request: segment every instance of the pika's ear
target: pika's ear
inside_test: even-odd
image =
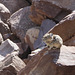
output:
[[[53,33],[50,33],[50,36],[53,36]]]

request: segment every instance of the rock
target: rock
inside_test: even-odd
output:
[[[6,55],[7,57],[8,54],[12,54],[13,52],[14,55],[18,55],[19,51],[19,47],[14,43],[10,40],[8,39],[4,41],[0,46],[0,61],[4,59]]]
[[[42,21],[46,18],[46,16],[39,13],[35,11],[35,9],[33,5],[30,6],[32,7],[31,10],[30,19],[35,23],[41,25]]]
[[[10,55],[8,56],[3,60],[1,64],[2,66],[2,68],[0,68],[0,75],[17,75],[18,70],[19,71],[26,66],[24,62],[17,56]]]
[[[53,4],[48,0],[32,0],[32,5],[34,6],[31,6],[31,10],[32,8],[34,12],[34,8],[36,12],[37,10],[37,12],[50,18],[54,18],[61,12],[61,8],[60,8],[57,6]]]
[[[39,32],[39,28],[34,27],[36,28],[31,28],[28,30],[27,30],[25,38],[25,42],[29,45],[32,50],[34,49],[33,46],[34,42],[37,40]]]
[[[2,35],[8,33],[10,33],[10,29],[8,25],[6,24],[1,20],[0,21],[0,32]]]
[[[30,5],[32,4],[32,0],[27,0]]]
[[[3,41],[3,38],[1,32],[0,35],[0,45]]]
[[[63,10],[53,19],[58,22],[59,22],[65,17],[71,13],[71,12],[67,10]]]
[[[67,46],[63,45],[60,49],[59,51],[59,49],[47,51],[47,48],[46,48],[41,51],[29,61],[26,67],[19,72],[18,71],[18,75],[74,75],[75,73],[74,68],[75,70],[74,64],[75,66],[75,59],[74,61],[75,55],[75,47],[71,46]]]
[[[70,46],[75,46],[75,34],[72,38],[64,42],[65,45]]]
[[[75,11],[72,12],[72,13],[67,16],[57,24],[48,32],[51,33],[52,33],[60,35],[62,37],[63,41],[65,41],[72,37],[74,35],[75,31]]]
[[[7,20],[10,16],[10,12],[4,5],[0,3],[0,19],[4,22],[8,21]]]
[[[74,5],[75,1],[75,0],[59,0],[61,1],[57,0],[39,0],[40,1],[46,1],[58,6],[59,7],[65,9],[70,10],[72,10],[70,11],[75,10],[75,3]],[[33,0],[33,1],[37,1],[37,0]]]
[[[42,22],[39,34],[38,38],[34,43],[34,49],[36,49],[45,45],[46,44],[42,44],[42,38],[44,34],[48,32],[51,28],[55,26],[56,23],[53,21],[48,19],[44,19],[46,20],[42,20],[44,21]]]
[[[10,10],[11,14],[15,12],[21,8],[28,6],[30,4],[25,0],[0,0],[0,3],[4,4],[9,10]]]
[[[21,41],[15,34],[11,33],[6,33],[8,34],[4,34],[3,37],[5,40],[8,39],[9,39],[14,42],[17,43],[21,42]]]
[[[8,22],[11,26],[11,28],[12,32],[18,36],[22,42],[24,42],[24,38],[27,30],[33,27],[36,27],[36,24],[35,24],[30,20],[29,15],[31,13],[30,10],[30,6],[23,8],[19,10],[12,15],[8,21]]]

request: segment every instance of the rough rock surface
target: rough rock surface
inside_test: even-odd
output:
[[[61,1],[57,0],[31,0],[34,1],[45,1],[50,2],[55,5],[60,6],[58,7],[63,8],[69,10],[75,10],[75,3],[74,5],[75,1],[75,0],[59,0]]]
[[[30,7],[32,7],[31,10],[30,19],[35,23],[41,25],[42,21],[46,18],[46,16],[41,14],[36,11],[33,5]]]
[[[6,24],[0,19],[0,32],[2,35],[8,33],[10,33],[10,29],[8,25]]]
[[[13,13],[19,9],[23,7],[28,6],[30,4],[25,0],[0,0],[0,3],[4,4],[10,11],[12,13]]]
[[[0,35],[0,45],[3,41],[3,38],[1,32]]]
[[[72,12],[72,13],[67,16],[57,24],[48,32],[52,33],[57,34],[61,36],[64,42],[65,41],[67,40],[75,34],[75,11]]]
[[[10,40],[8,39],[4,41],[0,46],[0,61],[4,59],[6,55],[7,57],[8,54],[12,54],[13,52],[14,55],[18,55],[19,51],[19,47],[14,43]]]
[[[39,26],[38,28],[34,27],[36,28],[31,28],[26,32],[25,41],[30,47],[33,51],[34,48],[33,47],[34,42],[37,40],[39,32]]]
[[[19,10],[12,15],[8,21],[10,23],[12,32],[18,36],[21,40],[23,43],[24,41],[24,39],[26,32],[29,28],[36,27],[36,24],[35,24],[31,21],[29,17],[30,11],[30,6],[23,8]]]
[[[60,14],[61,8],[58,7],[47,0],[32,0],[33,3],[32,4],[31,10],[32,9],[35,9],[36,12],[37,10],[37,12],[50,18],[55,18],[58,14],[59,12]],[[33,10],[33,11],[34,11],[34,10]]]
[[[41,47],[46,44],[42,44],[42,38],[44,34],[48,32],[51,28],[55,26],[57,24],[53,21],[48,19],[47,19],[43,20],[43,21],[41,25],[40,30],[38,37],[38,38],[34,43],[34,49]]]
[[[75,34],[72,38],[64,42],[65,45],[70,46],[75,46]]]
[[[10,12],[4,5],[0,3],[0,19],[4,22],[8,21],[7,20],[10,16]]]
[[[24,62],[17,56],[10,55],[8,56],[1,62],[0,63],[0,75],[17,75],[18,70],[19,71],[26,66]]]
[[[74,68],[75,70],[74,64],[75,66],[75,59],[74,61],[75,56],[74,52],[75,54],[75,47],[71,46],[73,47],[69,46],[67,46],[63,45],[60,49],[47,51],[47,48],[46,48],[41,51],[29,61],[26,67],[19,72],[18,71],[18,75],[74,75],[75,73]]]

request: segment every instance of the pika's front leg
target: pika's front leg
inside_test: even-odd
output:
[[[51,47],[49,46],[47,46],[49,51],[50,49],[51,51]]]

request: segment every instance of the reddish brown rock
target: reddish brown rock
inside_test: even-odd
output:
[[[34,1],[46,1],[52,3],[52,4],[64,9],[70,10],[72,10],[70,11],[75,10],[75,3],[74,5],[75,1],[75,0],[59,0],[61,1],[57,0],[31,0]]]
[[[41,51],[29,61],[26,67],[19,72],[18,71],[18,75],[74,75],[75,73],[74,68],[75,70],[74,64],[75,66],[75,59],[74,61],[75,56],[74,52],[75,54],[75,47],[71,46],[73,47],[69,46],[67,46],[63,45],[60,49],[59,51],[59,49],[47,51],[47,48],[46,48]]]
[[[35,11],[35,9],[33,5],[30,7],[32,7],[31,10],[30,19],[35,23],[41,25],[42,21],[46,18],[46,16],[39,13]]]
[[[30,4],[25,0],[0,0],[0,3],[4,4],[10,11],[12,13],[13,13],[21,8],[28,6]]]
[[[73,12],[67,16],[57,24],[48,32],[51,33],[52,33],[60,35],[62,37],[63,41],[65,41],[72,37],[75,33],[75,11]]]
[[[29,17],[30,12],[31,14],[30,10],[30,6],[27,7],[23,8],[22,8],[16,12],[12,15],[11,16],[8,21],[9,25],[10,24],[12,32],[17,35],[22,42],[24,42],[24,38],[27,30],[33,27],[36,27],[36,24],[31,21]]]
[[[70,46],[75,46],[75,34],[72,38],[64,42],[65,45]]]
[[[50,18],[54,18],[60,13],[61,9],[47,0],[32,0],[33,3],[31,4],[34,5],[30,8],[35,9],[36,12],[37,10],[37,12]]]
[[[62,10],[55,18],[54,17],[55,21],[59,22],[65,17],[71,13],[71,12],[67,10]]]

